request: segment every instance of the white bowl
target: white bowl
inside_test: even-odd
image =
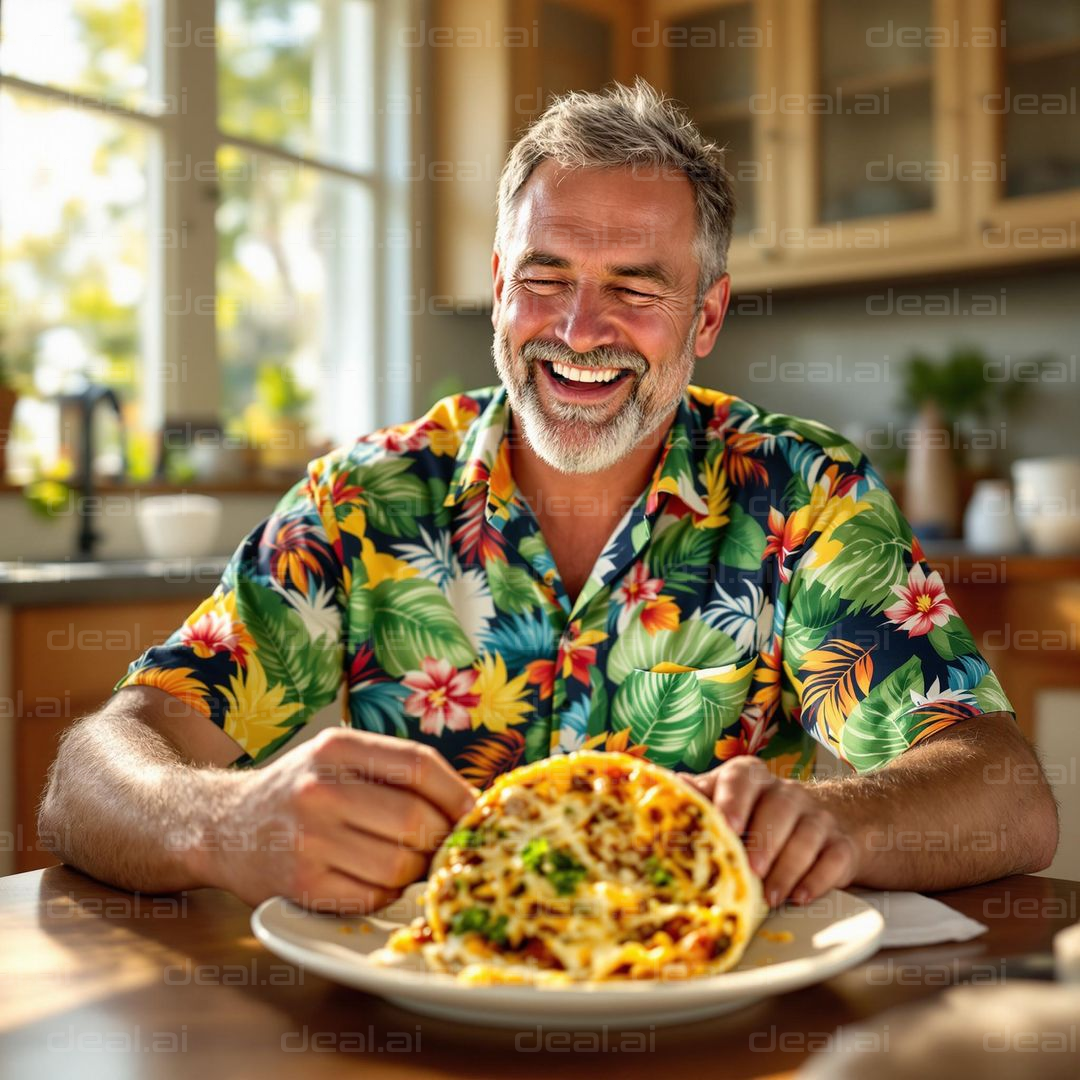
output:
[[[221,519],[222,505],[218,499],[202,495],[183,493],[175,495],[157,496],[144,499],[139,504],[137,518],[142,538],[149,556],[159,558],[200,557],[214,552]]]
[[[1080,514],[1035,513],[1024,522],[1024,532],[1033,551],[1043,555],[1062,555],[1080,552]]]
[[[1025,528],[1029,520],[1039,516],[1072,517],[1080,508],[1080,458],[1066,457],[1048,457],[1017,460],[1012,467],[1016,514]]]

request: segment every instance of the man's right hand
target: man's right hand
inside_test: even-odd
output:
[[[271,896],[283,895],[310,909],[357,915],[380,908],[395,898],[406,885],[424,876],[431,856],[457,820],[471,808],[478,793],[433,748],[405,739],[336,728],[327,730],[245,778],[232,820],[203,830],[189,854],[202,880],[227,889],[252,906]]]

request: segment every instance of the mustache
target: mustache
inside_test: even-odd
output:
[[[624,368],[642,376],[648,369],[648,362],[639,352],[614,346],[602,346],[584,353],[577,352],[561,342],[552,342],[533,339],[522,345],[519,354],[521,359],[535,363],[545,360],[558,362],[585,368]]]

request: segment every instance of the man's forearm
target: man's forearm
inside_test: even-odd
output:
[[[66,735],[53,768],[37,821],[42,844],[62,860],[110,884],[138,891],[169,892],[208,884],[195,861],[209,822],[229,819],[230,809],[241,797],[245,776],[222,769],[197,767],[186,764],[174,746],[115,699],[102,712],[77,724]]]
[[[916,747],[884,769],[872,775],[824,781],[810,786],[811,793],[849,829],[858,847],[859,866],[854,884],[875,888],[928,890],[960,887],[1007,874],[1032,872],[1046,867],[1052,859],[1057,837],[1056,805],[1035,758],[1010,717],[997,714],[968,720]]]

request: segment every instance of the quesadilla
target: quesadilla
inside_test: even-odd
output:
[[[393,934],[385,950],[391,957],[420,952],[430,970],[449,973],[473,984],[520,983],[552,986],[579,982],[684,978],[720,973],[734,967],[766,913],[760,882],[750,870],[743,845],[711,802],[668,770],[624,753],[581,751],[528,764],[497,779],[447,837],[433,859],[419,918]]]

